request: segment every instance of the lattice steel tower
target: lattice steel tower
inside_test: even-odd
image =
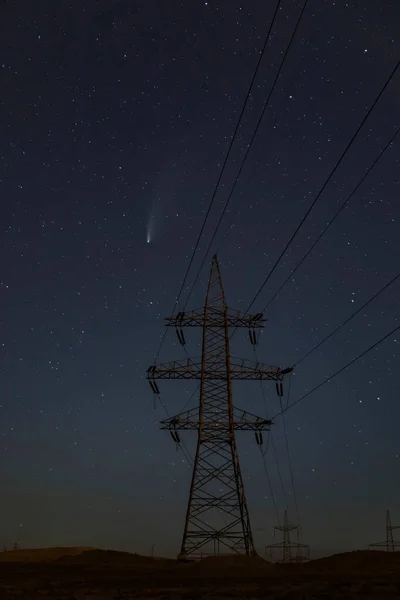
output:
[[[369,548],[385,548],[389,552],[400,551],[400,541],[394,540],[393,530],[400,529],[400,526],[396,526],[392,525],[391,521],[390,512],[388,509],[386,512],[386,540],[381,542],[374,543],[369,545]]]
[[[262,313],[251,315],[227,308],[218,261],[215,254],[212,261],[205,304],[203,308],[188,312],[180,312],[175,316],[167,318],[167,326],[175,327],[179,341],[183,346],[185,342],[183,327],[201,327],[203,331],[202,354],[200,358],[190,358],[151,366],[146,373],[154,394],[160,394],[156,379],[200,379],[200,398],[199,407],[185,411],[161,422],[161,428],[169,430],[175,442],[180,443],[179,430],[194,430],[198,432],[197,445],[180,554],[181,558],[223,553],[256,554],[235,438],[235,430],[254,430],[257,444],[262,444],[262,431],[268,430],[272,422],[245,411],[234,408],[232,402],[232,380],[275,380],[278,394],[283,395],[283,377],[291,370],[240,359],[231,358],[229,349],[230,327],[247,329],[251,343],[255,344],[257,340],[256,331],[263,327],[264,320]]]
[[[286,563],[301,562],[309,559],[309,545],[299,543],[300,528],[296,525],[290,525],[288,521],[287,511],[285,508],[283,525],[275,526],[274,529],[274,539],[276,531],[283,532],[283,541],[281,542],[270,544],[265,547],[265,551],[270,550],[271,559],[273,559],[273,555],[274,551],[281,551],[282,555],[280,559],[276,562]],[[297,537],[297,542],[292,542],[290,535],[290,533],[296,531]],[[294,555],[291,550],[296,550]],[[300,553],[305,550],[305,555]]]

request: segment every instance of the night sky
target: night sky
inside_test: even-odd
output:
[[[175,555],[179,550],[192,469],[167,432],[157,430],[165,412],[158,401],[155,411],[145,369],[152,363],[164,331],[164,317],[170,315],[209,203],[276,5],[273,1],[82,0],[29,2],[2,2],[0,22],[1,181],[1,485],[2,513],[0,543],[9,546],[89,545],[147,553]],[[400,7],[394,2],[309,0],[285,64],[212,248],[218,252],[228,303],[232,308],[246,309],[400,58]],[[303,536],[314,556],[359,548],[384,539],[385,509],[391,508],[393,524],[400,523],[400,465],[398,373],[400,336],[393,335],[354,365],[286,413],[286,424]],[[398,273],[400,249],[399,138],[388,149],[348,205],[291,280],[268,307],[266,328],[256,352],[260,362],[291,366]],[[400,70],[395,76],[251,310],[261,311],[399,127]],[[289,401],[294,401],[397,326],[399,280],[294,370]],[[211,237],[304,2],[283,0],[242,124],[182,296],[187,295]],[[262,460],[252,433],[238,433],[238,443],[256,545],[261,554],[277,520]],[[282,420],[277,418],[272,432],[284,489],[270,444],[266,460],[280,517],[288,503],[290,520],[297,522]],[[160,382],[161,399],[171,414],[180,412],[197,382]],[[260,384],[251,382],[234,386],[234,403],[265,416]],[[190,298],[189,309],[203,306],[211,253]],[[173,331],[163,345],[159,361],[185,357]],[[232,354],[254,358],[246,332],[235,333]],[[264,387],[270,416],[280,411],[273,383]],[[200,330],[187,334],[187,353],[200,355]],[[195,446],[195,433],[181,436],[192,453]]]

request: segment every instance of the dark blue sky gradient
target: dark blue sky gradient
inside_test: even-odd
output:
[[[100,0],[23,2],[4,2],[0,21],[1,149],[1,351],[0,410],[2,515],[0,542],[9,545],[16,539],[22,546],[89,545],[149,553],[174,555],[179,550],[191,470],[167,433],[158,431],[157,422],[166,415],[159,405],[154,412],[145,370],[152,363],[198,234],[275,7],[273,2],[215,0],[182,2]],[[245,310],[400,57],[399,6],[390,1],[340,2],[309,0],[305,14],[216,240],[228,303]],[[398,367],[400,336],[393,336],[355,365],[287,413],[286,420],[303,534],[314,555],[359,548],[384,538],[384,510],[391,507],[393,522],[400,522]],[[292,280],[268,308],[268,323],[256,353],[262,362],[290,366],[397,273],[400,253],[399,143],[397,139]],[[399,126],[400,72],[391,83],[252,310],[260,311],[321,231]],[[399,316],[397,283],[297,368],[292,378],[291,401],[296,399],[395,327]],[[188,281],[193,281],[303,4],[296,0],[284,0],[230,161]],[[271,542],[276,518],[260,455],[252,434],[240,434],[238,443],[257,548]],[[282,422],[278,418],[273,433],[284,486],[282,491],[273,453],[266,455],[280,516],[288,503],[291,520],[296,521]],[[181,411],[196,383],[160,382],[162,398],[171,414]],[[263,416],[265,411],[258,382],[234,386],[234,403]],[[231,353],[252,359],[252,349],[244,332],[236,332]],[[189,302],[192,309],[203,304],[209,259]],[[184,356],[172,332],[163,346],[160,361]],[[187,335],[189,355],[199,355],[200,331]],[[266,386],[269,415],[279,410],[274,388]],[[195,435],[182,436],[193,452]]]

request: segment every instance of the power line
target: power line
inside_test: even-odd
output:
[[[291,457],[284,415],[282,413],[282,419],[283,423],[286,449],[287,453],[290,476],[294,503],[298,521],[300,524],[299,507],[298,509],[297,494],[294,479]],[[280,482],[282,493],[286,506],[288,505],[288,500],[283,481],[276,448],[272,431],[269,431],[268,441],[271,440],[273,450]],[[266,418],[268,421],[268,413],[267,402],[263,383],[260,379],[260,386],[262,394]],[[271,481],[268,472],[268,482],[270,487],[271,495],[276,512],[279,526],[280,526],[279,519],[279,515],[277,510],[275,498],[272,487]],[[266,454],[266,451],[262,453],[264,460],[264,470],[267,471],[267,467],[265,458]],[[290,398],[291,382],[291,376],[289,380],[288,399],[288,403]],[[259,362],[255,348],[253,346],[256,361]]]
[[[282,473],[280,468],[276,446],[272,431],[270,431],[269,434],[271,441],[271,443],[275,460],[279,480],[281,488],[282,494],[283,499],[286,505],[288,504],[288,495],[286,492],[285,487],[283,482]],[[268,453],[264,452],[264,456]]]
[[[181,439],[178,445],[179,449],[180,448],[184,455],[189,466],[192,466],[193,464],[193,458],[185,442]]]
[[[300,527],[300,516],[297,498],[297,493],[294,478],[291,456],[289,445],[286,423],[284,412],[282,412],[282,420],[284,432],[285,442],[288,460],[289,470],[290,474],[293,497],[296,513],[297,518],[299,527]],[[287,405],[289,405],[290,397],[291,386],[291,382],[292,374],[289,380],[289,385]],[[281,412],[282,410],[282,400],[281,402]]]
[[[377,292],[371,297],[360,307],[354,312],[344,321],[337,326],[333,331],[324,338],[316,345],[298,360],[295,366],[299,365],[301,362],[307,358],[324,343],[329,339],[365,308],[375,299],[396,281],[400,276],[400,272],[396,275],[386,284]]]
[[[259,446],[261,455],[262,456],[263,466],[267,479],[271,497],[279,526],[280,526],[279,513],[277,506],[276,499],[274,494],[271,480],[268,469],[266,464],[266,460],[265,456],[262,451],[261,446]]]
[[[299,268],[325,234],[325,233],[348,204],[351,199],[363,183],[385,152],[394,141],[400,130],[399,127],[385,146],[376,159],[375,159],[359,182],[352,191],[351,193],[336,212],[332,219],[328,223],[312,245],[281,285],[263,309],[263,313],[266,310]]]
[[[189,397],[187,401],[183,407],[180,412],[182,413],[187,407],[190,403],[194,396],[198,393],[200,388],[200,384],[199,384],[192,393]]]
[[[167,417],[171,417],[170,416],[169,412],[164,402],[162,401],[161,396],[160,394],[157,394],[157,397],[167,416]]]
[[[284,485],[280,466],[275,442],[274,440],[273,431],[269,430],[268,434],[267,443],[271,442],[272,447],[276,465],[278,476],[280,483],[283,499],[287,505],[287,496]],[[260,385],[263,399],[266,418],[268,421],[268,416],[267,401],[265,395],[265,391],[263,385],[263,383],[260,379]],[[267,444],[265,450],[262,452],[265,457],[267,453],[268,446]]]
[[[286,423],[282,412],[282,419],[284,431],[285,443],[288,460],[289,469],[294,503],[298,521],[300,524],[300,517],[295,483],[294,478],[291,456],[287,432]],[[284,486],[280,468],[278,460],[277,453],[272,431],[269,431],[277,466],[278,474],[284,499],[287,506],[287,497]],[[267,406],[266,404],[265,391],[261,380],[260,384],[265,407],[266,417],[268,420]],[[287,398],[288,398],[287,402],[289,403],[291,386],[291,376],[289,382],[289,386]],[[255,353],[257,361],[258,362],[257,354]],[[264,452],[265,457],[266,452]],[[281,409],[282,411],[282,404]]]
[[[329,377],[323,381],[292,403],[285,409],[273,417],[273,420],[293,407],[319,389],[324,385],[329,382],[349,367],[362,358],[368,353],[388,338],[393,335],[396,331],[400,330],[400,325],[399,325],[393,329],[363,352],[349,362]]]
[[[181,296],[198,247],[207,221],[217,193],[219,185],[221,180],[227,163],[243,117],[247,103],[250,97],[251,91],[267,46],[272,28],[282,0],[278,0],[273,17],[271,22],[259,57],[242,108],[223,163],[205,216],[195,245],[177,296],[173,307],[172,314],[173,315],[179,302]],[[168,329],[166,328],[160,342],[154,361],[156,364],[166,337]]]
[[[192,285],[185,303],[184,310],[189,300],[197,282],[213,243],[223,219],[240,176],[261,123],[273,92],[281,72],[296,33],[305,10],[308,0],[305,0],[301,11],[290,39],[287,47],[268,96],[266,100],[252,136],[248,145],[238,172],[230,191],[215,229],[206,251],[195,279]]]
[[[333,169],[303,217],[281,253],[250,304],[246,312],[248,312],[260,294],[272,275],[305,221],[316,203],[341,163],[352,144],[374,108],[388,86],[395,74],[400,64],[400,60],[399,60],[369,109],[338,160]]]
[[[290,450],[285,419],[282,410],[282,403],[281,405],[282,421],[283,425],[285,441],[291,483],[294,505],[295,505],[296,515],[300,525],[300,516],[295,483]],[[284,500],[287,506],[287,497],[284,486],[279,463],[272,430],[269,434],[273,448],[279,477]],[[267,421],[268,419],[268,414],[267,403],[263,383],[260,379],[260,384],[264,405]],[[290,376],[287,398],[287,404],[289,404],[290,398],[292,376]],[[253,347],[254,353],[257,363],[259,362],[255,347]],[[265,457],[266,452],[262,453]]]

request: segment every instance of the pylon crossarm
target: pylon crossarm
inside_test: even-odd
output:
[[[226,311],[222,308],[217,308],[213,307],[208,309],[207,318],[207,326],[212,328],[217,327],[225,328],[225,315],[228,327],[239,327],[251,329],[262,329],[266,320],[261,313],[250,315],[238,310],[227,308]],[[166,318],[166,326],[179,328],[186,327],[203,327],[204,323],[204,307],[187,312],[180,312],[173,316]]]
[[[376,543],[369,544],[369,547],[385,547],[389,545],[392,546],[396,546],[400,547],[400,541],[392,540],[388,541],[384,541]]]
[[[201,358],[188,358],[186,359],[173,361],[150,366],[147,371],[147,378],[151,384],[157,379],[201,379],[202,375],[209,380],[226,380],[226,366],[222,360],[213,365],[213,369],[202,368]],[[232,380],[261,380],[282,381],[284,376],[292,371],[292,367],[283,369],[277,366],[268,365],[248,360],[237,358],[232,358],[230,366],[230,375]]]
[[[369,544],[369,547],[379,547],[386,546],[387,544],[387,542],[385,541],[383,542],[373,543]]]
[[[190,358],[182,360],[177,360],[165,363],[153,365],[150,366],[147,371],[147,378],[151,384],[156,379],[201,379],[201,360],[200,356],[195,358]]]
[[[259,420],[261,421],[252,422],[248,421],[244,422],[235,422],[234,426],[235,430],[242,431],[253,431],[257,432],[262,431],[269,431],[269,428],[273,421],[265,420]]]
[[[234,408],[234,426],[236,430],[247,431],[269,431],[270,427],[273,423],[272,420],[265,419],[248,412],[235,407]]]
[[[165,430],[179,430],[183,429],[190,430],[195,430],[198,428],[199,420],[199,410],[196,406],[196,408],[191,409],[163,420],[160,423],[160,429]]]
[[[168,418],[161,421],[161,425],[160,429],[173,431],[180,430],[197,430],[199,426],[199,410],[197,407]],[[236,430],[245,431],[268,431],[272,424],[272,420],[267,420],[248,412],[234,407],[234,426]],[[216,422],[215,419],[209,422],[203,418],[202,425],[204,431],[211,431],[215,430],[217,433],[220,429],[225,430],[229,421],[220,421]],[[215,453],[215,447],[211,450]]]

